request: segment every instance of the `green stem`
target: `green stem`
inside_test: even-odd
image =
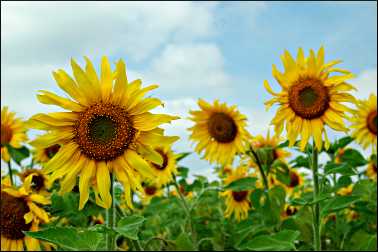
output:
[[[176,180],[176,176],[174,175],[173,174],[174,184],[174,185],[178,193],[181,200],[183,206],[187,215],[187,217],[189,220],[190,231],[192,236],[192,241],[195,248],[197,248],[197,242],[196,235],[194,231],[193,223],[191,215],[191,212],[189,207],[186,201],[184,196],[183,196],[181,192],[178,184]]]
[[[115,226],[115,221],[116,215],[115,211],[116,211],[115,201],[116,202],[115,198],[114,181],[114,175],[115,174],[111,173],[111,181],[110,188],[112,199],[112,203],[110,208],[108,209],[107,210],[106,215],[106,219],[107,227],[111,230],[113,231]],[[110,251],[115,251],[116,246],[115,241],[115,237],[112,231],[111,233],[107,233],[107,250]]]
[[[10,161],[6,162],[8,163],[8,168],[10,179],[11,185],[14,185],[13,176],[12,167],[11,166],[11,162]]]
[[[250,150],[256,162],[260,172],[263,179],[264,187],[267,192],[269,189],[268,181],[264,171],[261,163],[259,158],[257,154],[253,149],[251,145],[250,146]]]
[[[314,241],[314,247],[315,251],[321,251],[320,222],[320,207],[319,202],[315,204],[314,203],[313,220]],[[315,145],[315,142],[313,142],[312,159],[312,171],[313,175],[314,189],[313,194],[315,200],[319,197],[319,191],[318,170],[318,151]]]

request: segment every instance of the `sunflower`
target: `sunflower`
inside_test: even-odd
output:
[[[1,193],[1,250],[4,251],[8,250],[17,251],[24,250],[24,243],[26,246],[27,250],[40,250],[40,240],[25,236],[22,231],[38,231],[39,227],[39,223],[49,223],[49,215],[38,205],[40,204],[45,205],[50,204],[50,200],[42,195],[34,193],[32,189],[32,180],[33,176],[28,176],[25,180],[23,184],[19,189],[9,186],[2,186]],[[48,244],[42,243],[48,249]]]
[[[351,195],[353,190],[353,184],[350,184],[349,186],[341,188],[337,191],[337,194],[343,196]]]
[[[286,151],[282,148],[277,147],[282,139],[283,140],[282,138],[276,135],[272,137],[270,136],[270,132],[269,130],[266,137],[265,137],[261,135],[258,135],[252,138],[252,145],[254,149],[265,148],[271,148],[272,150],[272,163],[276,160],[286,161],[285,160],[286,158],[291,156],[290,152]],[[253,167],[257,167],[257,165],[254,160],[251,160],[251,164],[249,164]]]
[[[26,169],[19,173],[18,175],[23,183],[30,176],[32,176],[31,186],[31,190],[39,194],[47,195],[48,194],[47,190],[49,186],[48,181],[49,183],[48,177],[44,174],[42,170],[38,169]]]
[[[377,95],[371,94],[368,100],[360,100],[357,105],[358,107],[358,111],[356,115],[350,118],[352,123],[351,128],[353,128],[352,136],[360,143],[362,147],[366,149],[370,144],[372,147],[375,153],[377,149]]]
[[[251,192],[250,190],[240,191],[225,190],[225,191],[220,193],[221,197],[225,197],[225,202],[227,207],[225,213],[225,218],[229,218],[233,214],[238,222],[247,218],[248,216],[248,212],[251,207],[250,199],[249,199]],[[224,184],[227,185],[236,180],[249,176],[247,173],[247,166],[239,166],[238,168],[233,170],[224,180]]]
[[[366,173],[367,176],[371,179],[375,181],[377,180],[377,165],[375,160],[370,160],[370,161],[367,168]]]
[[[198,104],[201,110],[195,111],[190,111],[191,118],[196,124],[188,130],[191,131],[190,139],[198,142],[195,151],[200,154],[204,151],[204,159],[205,159],[212,163],[215,162],[224,165],[232,163],[234,157],[237,152],[243,153],[244,149],[243,142],[247,139],[249,135],[245,128],[246,126],[246,117],[239,112],[235,106],[228,107],[225,103],[220,104],[218,100],[215,100],[214,104],[212,105],[201,99],[199,99]]]
[[[61,69],[52,73],[59,87],[71,96],[73,100],[59,96],[47,91],[40,91],[37,97],[41,103],[56,105],[68,111],[34,115],[28,122],[31,127],[49,132],[30,143],[39,148],[46,148],[55,144],[61,144],[60,149],[51,160],[47,162],[44,168],[47,174],[51,174],[51,182],[61,178],[61,193],[71,191],[75,185],[77,176],[79,176],[79,188],[80,194],[79,209],[83,208],[89,197],[89,188],[97,185],[101,206],[108,209],[111,205],[112,198],[110,193],[111,173],[122,183],[125,189],[127,204],[131,206],[131,190],[139,190],[141,176],[152,177],[151,168],[147,161],[162,165],[164,161],[160,154],[153,149],[157,145],[168,145],[177,139],[162,135],[159,125],[170,122],[178,117],[162,114],[153,114],[148,111],[162,104],[159,99],[144,97],[147,92],[159,86],[153,85],[141,88],[141,80],[136,80],[129,83],[126,74],[125,65],[122,60],[118,60],[114,73],[111,69],[108,59],[103,57],[101,63],[101,74],[99,79],[92,63],[86,58],[86,67],[84,71],[73,59],[71,63],[74,79]]]
[[[281,219],[284,220],[294,215],[298,212],[298,208],[297,207],[286,204],[285,205],[284,210],[281,214]]]
[[[169,146],[164,147],[164,146],[161,147],[156,147],[154,150],[160,154],[163,158],[163,164],[161,165],[151,162],[149,162],[151,166],[152,170],[154,174],[154,178],[151,180],[159,186],[161,186],[165,185],[173,180],[173,174],[177,174],[176,158]]]
[[[193,198],[193,192],[191,191],[186,190],[184,186],[183,185],[179,185],[179,190],[182,195],[189,200]],[[179,196],[179,194],[176,188],[172,188],[174,189],[169,193],[173,196]]]
[[[61,144],[54,144],[54,145],[46,147],[47,148],[35,148],[34,153],[34,161],[38,163],[45,163],[49,161],[59,150],[61,146],[59,145]]]
[[[150,203],[151,199],[155,197],[159,197],[163,196],[163,189],[156,184],[145,184],[143,187],[143,192],[142,190],[139,194],[141,201],[143,205],[147,205]]]
[[[16,118],[14,112],[9,112],[7,105],[1,109],[1,155],[2,159],[6,162],[10,162],[10,156],[8,151],[7,146],[8,145],[15,148],[22,148],[21,143],[27,140],[26,129],[25,125],[20,118]]]
[[[324,50],[322,46],[315,57],[314,50],[310,50],[310,56],[306,59],[301,48],[298,51],[297,60],[295,61],[287,50],[282,56],[282,59],[285,69],[284,73],[279,72],[274,64],[273,67],[273,75],[282,88],[280,93],[274,92],[267,81],[263,83],[268,92],[275,97],[265,103],[268,110],[273,104],[278,103],[280,107],[277,112],[271,123],[275,126],[276,135],[280,135],[286,122],[286,130],[289,141],[289,147],[293,146],[299,133],[301,136],[300,148],[303,152],[310,137],[313,136],[315,144],[319,151],[322,147],[322,134],[324,134],[325,142],[325,146],[328,150],[330,144],[326,133],[325,124],[334,130],[347,132],[349,130],[344,125],[345,112],[354,112],[353,110],[342,104],[342,102],[356,102],[355,97],[344,91],[349,91],[356,88],[344,81],[354,77],[349,71],[332,67],[342,61],[336,60],[324,63]],[[340,73],[340,75],[330,77],[330,73]]]
[[[288,196],[298,196],[293,193],[304,184],[304,180],[301,174],[296,171],[297,170],[292,169],[289,171],[289,175],[290,181],[288,184],[284,184],[285,189]]]

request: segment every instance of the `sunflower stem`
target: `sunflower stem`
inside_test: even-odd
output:
[[[110,190],[112,198],[111,208],[107,209],[106,215],[106,219],[107,227],[111,230],[113,231],[115,226],[116,210],[115,201],[116,203],[115,196],[114,179],[114,175],[112,172],[110,176],[111,177]],[[107,233],[107,250],[110,251],[115,251],[115,236],[112,231],[111,233]]]
[[[318,201],[317,203],[315,203],[313,207],[314,207],[313,221],[314,241],[314,247],[315,251],[321,251],[320,222],[320,206]],[[315,142],[313,142],[312,155],[312,169],[314,186],[313,197],[314,195],[314,200],[318,198],[319,196],[319,191],[318,170],[318,151],[315,145]]]
[[[197,245],[196,236],[194,232],[193,221],[192,222],[191,212],[189,207],[184,197],[181,192],[178,184],[176,180],[176,176],[174,174],[173,177],[174,185],[178,193],[182,203],[183,207],[184,208],[187,215],[187,217],[189,220],[190,231],[192,236],[192,240],[193,244],[197,251]]]
[[[14,185],[13,178],[13,174],[12,170],[11,163],[10,161],[6,162],[8,163],[8,168],[10,180],[12,187]]]
[[[259,158],[257,154],[254,150],[251,144],[250,147],[250,153],[252,153],[254,159],[255,159],[260,172],[263,179],[264,187],[267,192],[269,189],[268,181],[264,171],[261,163]]]

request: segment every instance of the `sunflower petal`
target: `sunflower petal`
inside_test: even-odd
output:
[[[99,190],[99,193],[103,202],[104,202],[105,206],[106,209],[110,208],[110,207],[112,203],[112,198],[110,194],[110,184],[111,182],[109,174],[109,170],[105,162],[99,162],[97,166],[97,171],[96,176],[97,182],[97,186]]]
[[[83,110],[83,107],[79,104],[72,101],[66,98],[61,97],[54,94],[48,91],[40,90],[41,94],[38,94],[37,97],[40,102],[44,104],[47,104],[56,105],[68,110],[74,111],[78,111],[79,112]]]
[[[80,175],[79,186],[80,195],[79,206],[79,210],[82,210],[87,202],[89,197],[89,193],[90,181],[95,174],[96,168],[94,160],[90,160],[87,167],[83,168]]]

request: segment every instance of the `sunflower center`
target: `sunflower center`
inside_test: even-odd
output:
[[[160,149],[155,150],[163,157],[163,164],[161,166],[157,164],[153,163],[152,163],[155,168],[159,170],[163,170],[167,167],[168,163],[168,156]]]
[[[1,124],[1,146],[3,146],[7,144],[11,141],[12,137],[12,131],[10,127],[6,125]]]
[[[376,135],[377,135],[377,111],[372,111],[374,112],[370,112],[367,118],[367,126],[370,132]]]
[[[235,192],[233,190],[232,195],[235,201],[240,202],[244,201],[246,198],[248,193],[247,191],[243,191]]]
[[[123,154],[133,141],[137,130],[133,128],[132,122],[124,108],[108,103],[96,103],[80,114],[79,118],[75,125],[76,131],[76,135],[75,140],[78,144],[83,154],[89,158],[98,161],[107,161],[112,160]]]
[[[47,157],[51,159],[59,150],[60,149],[60,145],[58,144],[56,144],[54,145],[44,149],[44,151]]]
[[[37,191],[41,190],[44,186],[44,180],[43,176],[39,175],[34,175],[32,179],[32,188]]]
[[[145,193],[148,195],[154,195],[157,190],[158,189],[154,186],[148,186],[144,188]]]
[[[287,207],[286,212],[287,215],[290,216],[294,215],[297,211],[297,209],[295,208]]]
[[[0,214],[1,218],[1,236],[13,240],[23,239],[25,235],[21,231],[29,231],[32,223],[26,224],[25,222],[24,215],[30,211],[30,210],[23,198],[17,198],[10,195],[4,192],[1,192],[1,210]]]
[[[214,113],[210,118],[208,122],[208,130],[211,136],[218,142],[223,143],[227,143],[232,142],[235,138],[237,134],[237,127],[234,120],[228,115],[224,113]]]
[[[299,185],[299,176],[294,172],[290,172],[290,182],[289,187],[295,187]]]
[[[317,118],[323,115],[328,108],[330,99],[329,94],[327,87],[323,85],[322,81],[311,77],[301,77],[289,88],[289,103],[291,108],[295,113],[302,118],[309,119]]]

